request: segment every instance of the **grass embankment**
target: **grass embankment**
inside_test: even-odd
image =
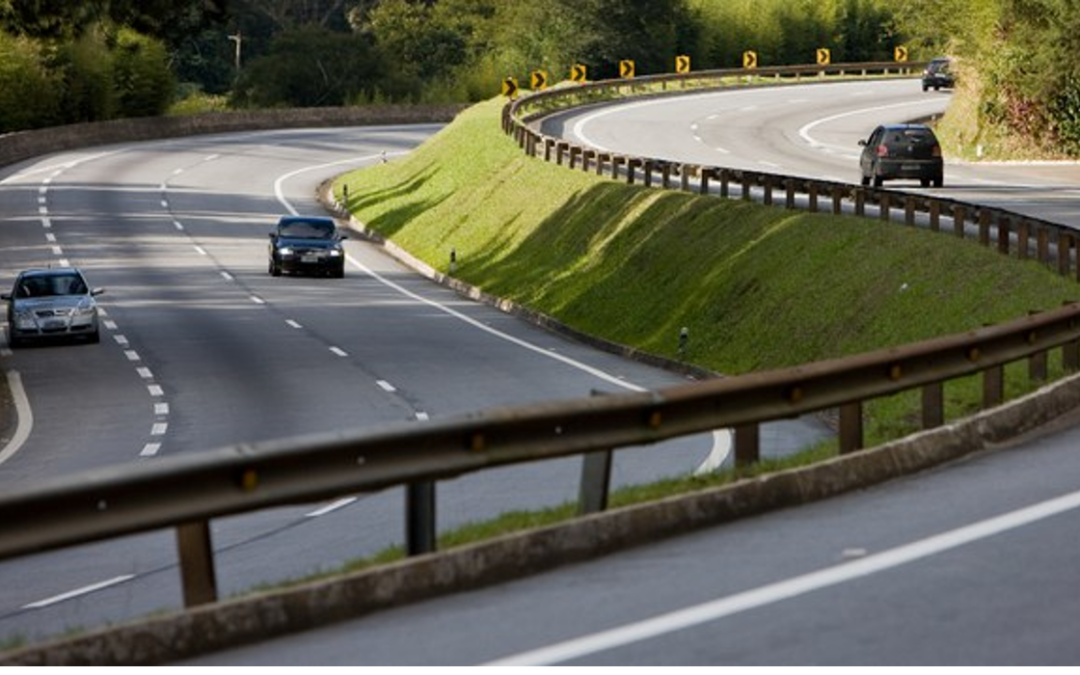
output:
[[[334,189],[348,185],[349,207],[361,221],[441,271],[448,271],[451,250],[457,251],[456,277],[554,317],[579,330],[671,358],[677,357],[679,329],[689,328],[688,361],[729,375],[776,368],[869,351],[1003,322],[1080,298],[1078,286],[1036,263],[1004,258],[993,251],[953,237],[869,220],[792,211],[625,184],[525,157],[499,127],[499,101],[474,106],[408,158],[343,176]],[[915,395],[871,406],[867,440],[873,444],[914,430]],[[969,412],[978,401],[978,389],[970,382],[947,386],[950,416]],[[1010,378],[1011,390],[1027,385]]]

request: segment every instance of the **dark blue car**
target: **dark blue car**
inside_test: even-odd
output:
[[[333,219],[325,217],[305,216],[284,216],[279,221],[275,231],[270,233],[269,260],[269,275],[280,276],[283,272],[316,274],[339,278],[344,277],[345,253],[341,242],[348,237],[340,234]]]

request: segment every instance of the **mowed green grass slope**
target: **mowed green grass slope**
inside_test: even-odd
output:
[[[499,128],[501,101],[493,100],[473,107],[410,156],[341,177],[334,188],[338,198],[347,184],[350,210],[362,222],[441,271],[448,272],[451,250],[457,254],[455,277],[559,319],[577,330],[676,359],[681,327],[690,330],[686,359],[706,368],[731,375],[850,355],[999,323],[1080,299],[1080,286],[1037,263],[1012,259],[956,237],[867,219],[800,212],[678,192],[648,189],[527,158]],[[887,413],[910,418],[910,411]]]

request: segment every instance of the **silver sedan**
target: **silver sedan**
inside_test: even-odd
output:
[[[89,287],[81,271],[74,267],[26,270],[20,273],[11,292],[0,295],[2,299],[7,301],[8,341],[10,347],[17,348],[34,339],[83,338],[93,343],[100,341],[99,314],[95,296],[103,293],[105,289]]]

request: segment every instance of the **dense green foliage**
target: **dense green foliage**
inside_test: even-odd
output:
[[[135,114],[158,114],[179,95],[190,100],[182,109],[220,108],[226,96],[233,107],[343,105],[376,101],[413,102],[480,101],[494,94],[508,75],[527,83],[532,70],[545,70],[553,81],[565,78],[573,64],[585,64],[591,79],[616,77],[620,60],[634,60],[638,75],[672,71],[675,55],[688,55],[697,70],[740,66],[744,51],[756,51],[760,65],[813,63],[817,48],[829,48],[834,63],[891,59],[895,47],[905,44],[914,60],[947,53],[959,57],[960,91],[942,130],[948,146],[961,155],[1080,155],[1080,62],[1073,57],[1080,46],[1080,6],[1072,0],[403,0],[11,0],[0,0],[1,53],[6,109],[0,116],[0,131]]]

